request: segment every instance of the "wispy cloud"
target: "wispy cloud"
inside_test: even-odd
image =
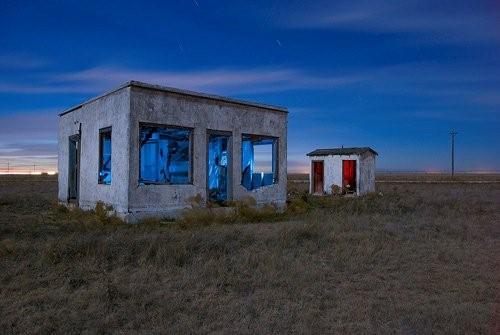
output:
[[[474,96],[474,101],[478,103],[478,104],[490,106],[499,108],[498,113],[500,113],[500,95],[498,91],[482,91]]]
[[[100,91],[104,88],[103,85],[98,85],[93,87],[86,85],[57,85],[45,83],[41,83],[37,85],[31,84],[7,83],[0,83],[0,93],[19,94],[76,94],[95,93]]]
[[[101,92],[128,81],[135,80],[162,85],[216,93],[233,94],[249,94],[286,91],[294,90],[329,89],[355,83],[365,79],[355,75],[327,75],[314,73],[292,68],[262,68],[216,69],[193,71],[175,71],[130,69],[115,67],[102,66],[79,71],[51,74],[37,79],[37,83],[0,83],[0,92],[20,94],[97,93]]]
[[[17,140],[28,140],[33,138],[40,139],[45,139],[50,138],[55,139],[58,124],[57,121],[57,108],[52,109],[42,109],[27,111],[17,110],[13,110],[9,112],[0,114],[0,141],[12,140],[13,138]]]
[[[57,114],[54,109],[43,110],[21,111],[11,111],[8,115],[0,114],[0,147],[0,164],[5,166],[0,166],[3,170],[8,162],[11,168],[29,167],[33,164],[42,166],[47,170],[55,170],[57,163]]]
[[[292,6],[286,10],[287,15],[278,21],[281,25],[288,28],[311,29],[333,29],[379,33],[405,33],[428,34],[430,38],[441,42],[458,41],[500,41],[500,25],[498,21],[498,5],[486,2],[464,2],[456,1],[448,3],[449,7],[431,0],[419,0],[393,1],[383,0],[355,1],[326,1],[310,3],[302,3],[298,6]]]
[[[497,115],[495,115],[492,113],[477,112],[469,113],[458,112],[450,109],[421,109],[411,112],[402,112],[401,115],[408,118],[413,120],[418,119],[422,119],[439,121],[446,122],[483,122],[500,122]]]
[[[349,84],[362,80],[357,76],[331,76],[315,74],[292,68],[269,68],[217,69],[194,71],[163,71],[126,69],[111,67],[97,67],[77,72],[62,74],[54,77],[55,82],[77,83],[81,85],[89,85],[94,88],[98,85],[114,85],[131,80],[136,80],[196,90],[224,91],[234,93],[252,93],[272,91],[284,91],[296,89],[315,89],[330,88]]]
[[[31,69],[40,68],[48,65],[50,63],[44,59],[26,55],[14,53],[5,53],[0,55],[0,69],[16,70],[25,69],[29,70]]]
[[[51,160],[57,157],[57,143],[55,140],[54,143],[6,143],[4,144],[0,143],[0,159],[9,160],[14,164],[19,161],[24,160],[30,160],[34,158],[51,158]]]
[[[140,70],[111,67],[98,67],[75,72],[54,75],[50,80],[54,86],[50,86],[51,92],[59,89],[63,92],[88,92],[93,90],[100,92],[127,81],[136,80],[188,89],[227,94],[250,94],[296,90],[329,90],[342,88],[353,84],[364,85],[365,93],[388,94],[395,94],[413,96],[426,96],[440,98],[460,98],[479,104],[483,102],[493,104],[498,100],[491,96],[491,88],[500,85],[500,71],[496,65],[478,64],[474,67],[458,63],[451,65],[428,62],[412,62],[401,64],[368,68],[344,74],[328,73],[317,74],[294,68],[215,69],[199,71],[184,71]]]
[[[424,62],[415,62],[386,66],[359,69],[354,72],[334,73],[320,73],[294,68],[279,67],[255,68],[223,68],[193,71],[179,71],[132,69],[109,66],[101,66],[78,71],[53,74],[40,78],[38,84],[0,84],[0,92],[23,94],[97,94],[130,80],[137,80],[157,84],[213,93],[232,95],[245,94],[256,94],[272,92],[283,92],[295,90],[314,91],[335,90],[357,85],[358,89],[363,89],[362,94],[366,96],[367,94],[383,96],[393,95],[418,97],[423,96],[442,101],[462,102],[488,107],[498,107],[500,103],[492,92],[500,83],[500,72],[495,64],[480,64],[473,66],[456,63],[452,65]]]
[[[415,107],[422,104],[429,106],[429,104],[435,107],[440,106],[450,109],[457,106],[468,106],[473,107],[477,117],[478,109],[485,111],[497,108],[496,113],[500,112],[500,100],[495,97],[496,88],[500,85],[500,69],[494,64],[462,64],[458,61],[453,65],[429,62],[414,62],[365,70],[364,76],[366,80],[361,83],[364,95],[384,97],[392,101],[394,97],[405,97],[420,98],[416,101],[412,100],[411,104]],[[393,103],[399,103],[397,99]]]

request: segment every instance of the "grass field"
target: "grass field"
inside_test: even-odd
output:
[[[125,225],[98,212],[67,211],[55,204],[57,182],[52,176],[15,177],[0,177],[0,333],[156,332],[183,333],[406,333],[492,333],[495,326],[495,298],[499,294],[500,184],[377,184],[377,194],[359,198],[312,197],[303,192],[308,186],[303,182],[289,182],[290,206],[286,213],[278,214],[268,209],[256,212],[244,207],[232,216],[224,217],[193,211],[178,222],[161,222],[149,220],[137,225]]]

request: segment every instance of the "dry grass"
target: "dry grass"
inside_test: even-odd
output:
[[[494,301],[498,279],[498,254],[500,206],[500,185],[438,185],[380,185],[383,196],[370,196],[358,199],[313,198],[302,192],[303,184],[291,189],[291,209],[282,215],[269,209],[262,211],[207,219],[197,217],[202,212],[186,213],[185,222],[170,223],[148,220],[133,226],[106,219],[98,212],[68,211],[53,204],[54,190],[40,182],[26,185],[19,181],[7,191],[0,180],[0,328],[3,332],[56,333],[95,332],[269,333],[273,332],[324,333],[487,333],[492,329]]]
[[[450,174],[442,173],[377,173],[377,181],[392,181],[396,180],[405,181],[429,181],[433,182],[446,181],[466,182],[475,181],[500,182],[500,173],[484,173],[480,174],[466,173],[456,173],[453,179]]]

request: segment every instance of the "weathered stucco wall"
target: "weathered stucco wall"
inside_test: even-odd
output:
[[[324,183],[323,187],[326,194],[331,194],[332,190],[332,185],[336,185],[342,188],[342,160],[356,160],[356,173],[357,187],[356,194],[361,195],[375,191],[375,156],[366,152],[364,155],[339,155],[317,156],[309,156],[311,169],[309,176],[309,192],[313,194],[312,171],[312,161],[324,161]]]
[[[131,87],[131,129],[129,141],[130,150],[129,163],[130,167],[129,188],[129,210],[133,219],[153,215],[174,215],[181,210],[190,206],[188,199],[199,194],[205,200],[207,195],[207,130],[225,131],[231,133],[232,158],[230,163],[232,179],[229,189],[229,198],[237,200],[250,195],[259,203],[274,203],[283,207],[286,202],[287,167],[286,163],[287,113],[261,108],[219,101],[138,87]],[[139,123],[150,123],[162,125],[187,127],[193,129],[192,158],[192,185],[139,185]],[[278,183],[248,192],[241,184],[241,144],[242,134],[252,134],[278,137]]]
[[[375,192],[375,164],[376,156],[370,153],[364,153],[360,159],[361,163],[360,167],[360,181],[359,194],[361,195],[373,192]]]
[[[58,155],[59,189],[58,197],[60,202],[67,202],[68,198],[69,136],[78,135],[80,123],[82,132],[81,137],[79,206],[84,209],[94,208],[97,200],[113,206],[118,213],[123,216],[128,212],[129,145],[130,119],[130,88],[124,88],[113,93],[92,101],[69,113],[59,116]],[[99,130],[107,127],[112,127],[112,181],[110,185],[103,185],[98,183],[99,154]]]

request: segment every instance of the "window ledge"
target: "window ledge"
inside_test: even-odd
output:
[[[279,184],[278,182],[269,185],[265,185],[254,189],[250,189],[250,190],[246,188],[246,187],[241,184],[240,185],[245,191],[250,192],[255,192],[260,190],[269,188]]]
[[[192,186],[195,184],[191,183],[181,184],[161,183],[149,182],[145,183],[143,182],[141,183],[142,182],[138,183],[138,186]]]

